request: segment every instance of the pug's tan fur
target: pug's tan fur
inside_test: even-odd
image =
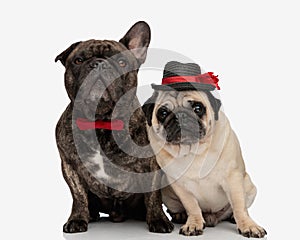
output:
[[[253,202],[256,195],[256,189],[245,169],[244,163],[238,139],[231,127],[227,118],[223,112],[219,110],[219,120],[215,121],[214,113],[206,94],[200,91],[183,91],[178,93],[166,91],[159,91],[155,104],[152,116],[152,127],[148,126],[148,132],[150,141],[153,148],[156,153],[157,161],[162,168],[166,169],[166,180],[172,184],[163,190],[163,202],[172,213],[178,213],[186,211],[188,217],[186,222],[181,228],[181,232],[185,235],[197,235],[201,234],[205,225],[205,219],[214,219],[210,225],[214,225],[219,222],[228,218],[233,215],[240,233],[249,237],[262,237],[266,234],[265,230],[253,221],[247,210]],[[201,119],[206,129],[206,134],[204,138],[200,139],[198,143],[189,145],[171,144],[166,142],[163,136],[163,127],[158,121],[156,117],[156,112],[161,105],[167,105],[170,110],[180,106],[186,107],[189,100],[202,102],[206,108],[206,115]]]

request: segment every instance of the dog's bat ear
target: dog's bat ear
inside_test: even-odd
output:
[[[152,118],[153,112],[155,105],[155,104],[158,94],[157,92],[154,92],[152,96],[146,101],[142,107],[142,109],[146,117],[147,122],[149,126],[152,126],[152,120],[151,122]]]
[[[139,21],[133,25],[125,35],[119,42],[120,42],[125,45],[128,49],[132,51],[132,52],[138,60],[140,64],[144,63],[146,58],[147,52],[151,37],[151,33],[149,25],[145,22],[143,21]]]
[[[65,67],[67,57],[69,56],[71,52],[75,49],[77,45],[81,43],[82,42],[75,42],[77,43],[73,43],[71,46],[61,53],[55,58],[55,62],[59,61],[57,60],[61,61],[61,62]]]
[[[221,102],[222,101],[218,99],[213,96],[211,92],[207,91],[205,91],[208,97],[210,103],[214,111],[214,115],[216,122],[219,118],[218,113],[222,104]]]

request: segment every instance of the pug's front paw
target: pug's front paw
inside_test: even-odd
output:
[[[239,233],[245,237],[252,238],[262,238],[267,234],[266,230],[258,225],[254,222],[253,221],[249,221],[246,223],[242,224],[238,226],[238,229]]]
[[[205,228],[205,224],[202,218],[197,216],[198,217],[193,216],[189,216],[187,221],[186,224],[181,227],[179,233],[184,235],[187,236],[193,236],[202,235],[203,233],[203,229]]]

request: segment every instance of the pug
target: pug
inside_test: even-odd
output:
[[[56,57],[55,61],[59,61],[65,66],[65,86],[70,102],[57,123],[56,130],[56,140],[62,163],[62,172],[72,194],[73,202],[71,213],[69,218],[62,228],[65,233],[87,232],[89,222],[99,221],[99,212],[109,214],[109,219],[113,222],[120,222],[129,218],[133,219],[146,220],[150,231],[164,233],[173,231],[173,225],[167,218],[162,209],[161,192],[153,187],[160,183],[159,175],[154,173],[160,170],[150,146],[147,150],[149,154],[143,157],[139,149],[149,145],[146,129],[145,117],[136,96],[137,76],[140,65],[145,61],[150,40],[150,28],[146,22],[136,22],[120,41],[108,40],[89,40],[75,43]],[[142,178],[136,179],[130,176],[134,174],[148,176],[147,181],[141,181]]]
[[[184,64],[176,62],[169,62],[165,68],[164,75],[165,85],[153,85],[154,93],[145,103],[143,107],[147,120],[147,130],[151,145],[155,152],[158,163],[165,172],[165,179],[170,185],[163,189],[163,201],[172,217],[173,222],[186,222],[180,229],[180,234],[189,236],[202,234],[205,226],[212,227],[224,220],[236,221],[238,232],[246,237],[262,238],[268,233],[249,216],[248,209],[254,201],[257,191],[246,170],[239,142],[224,112],[220,110],[221,101],[213,96],[211,91],[215,89],[214,82],[207,84],[207,73],[205,82],[196,82],[202,78],[201,69],[197,64]],[[169,79],[176,79],[180,82],[173,81]],[[187,82],[191,79],[195,82]],[[170,66],[172,71],[168,70]]]

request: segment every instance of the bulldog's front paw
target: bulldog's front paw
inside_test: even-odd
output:
[[[251,221],[247,224],[243,224],[240,226],[238,226],[238,229],[239,233],[245,237],[252,238],[262,238],[267,234],[266,230],[255,223]]]
[[[68,222],[64,224],[63,229],[64,232],[67,233],[71,233],[86,232],[88,228],[88,223],[86,221],[82,220],[69,220]]]
[[[187,221],[186,224],[181,227],[179,233],[184,235],[187,236],[193,236],[202,235],[203,233],[203,229],[205,228],[205,224],[203,220],[201,218],[197,217],[193,217],[189,216]]]
[[[157,220],[153,220],[148,223],[149,227],[149,231],[151,232],[160,233],[169,233],[173,231],[174,227],[174,225],[167,219],[159,219]]]

